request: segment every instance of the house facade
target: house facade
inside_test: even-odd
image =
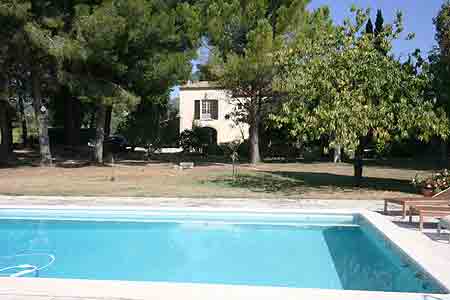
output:
[[[235,109],[235,105],[226,91],[204,81],[189,83],[180,87],[180,101],[179,105],[180,127],[180,133],[187,129],[191,130],[194,126],[210,128],[216,136],[216,140],[218,144],[230,142],[239,139],[248,139],[249,127],[247,124],[237,124],[228,117]]]

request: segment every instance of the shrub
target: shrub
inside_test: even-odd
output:
[[[413,178],[412,183],[413,185],[419,189],[428,189],[433,190],[433,193],[438,193],[449,188],[450,186],[450,173],[445,168],[444,170],[432,174],[432,175],[425,178],[420,178],[418,174]]]
[[[304,151],[303,156],[306,161],[311,161],[320,160],[322,156],[322,152],[320,146],[314,145],[310,146],[306,146]]]
[[[221,151],[217,144],[216,139],[211,132],[212,128],[195,127],[191,130],[185,130],[180,134],[179,143],[184,152],[190,152],[192,151],[201,152],[204,154],[216,154]]]
[[[199,152],[202,148],[204,140],[202,140],[202,136],[200,131],[199,131],[197,127],[192,130],[185,130],[180,134],[179,143],[184,152],[190,152],[192,151]]]

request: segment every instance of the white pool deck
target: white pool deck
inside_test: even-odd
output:
[[[0,208],[51,208],[74,209],[79,208],[100,209],[163,210],[222,211],[234,211],[282,213],[306,213],[311,212],[330,213],[359,213],[383,232],[392,242],[417,263],[450,292],[450,246],[446,235],[438,236],[435,227],[426,228],[423,233],[419,232],[416,224],[411,225],[399,217],[387,217],[373,211],[382,210],[384,202],[373,200],[334,200],[236,199],[225,199],[117,198],[60,197],[0,196]],[[271,300],[298,300],[302,299],[321,300],[413,300],[450,299],[450,295],[435,295],[396,293],[315,289],[245,286],[198,284],[157,283],[60,279],[28,278],[0,278],[0,299],[49,300],[100,300],[109,299],[114,300],[174,299],[199,300],[213,299],[218,300],[246,300],[250,299]]]

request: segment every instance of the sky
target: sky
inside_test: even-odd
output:
[[[417,48],[421,49],[424,56],[436,45],[435,38],[435,31],[433,22],[433,18],[437,15],[440,8],[445,0],[311,0],[311,4],[307,7],[311,10],[322,6],[326,6],[330,7],[331,15],[335,24],[341,24],[345,18],[351,16],[350,9],[353,4],[361,8],[371,8],[371,17],[373,22],[375,22],[376,14],[376,9],[381,9],[383,13],[385,23],[392,23],[396,12],[400,10],[403,14],[404,24],[405,29],[403,38],[397,41],[394,45],[394,52],[400,59],[404,59]],[[199,62],[206,63],[208,55],[207,48],[200,48],[198,51],[198,58],[192,62],[194,71]],[[408,33],[415,33],[415,39],[408,41],[404,39]],[[176,86],[171,94],[172,98],[178,96],[179,91]]]
[[[404,18],[405,35],[410,32],[415,33],[415,39],[411,41],[400,40],[395,45],[394,50],[395,54],[401,57],[405,57],[417,48],[421,49],[424,55],[430,51],[435,44],[435,31],[433,22],[433,18],[437,15],[440,8],[445,0],[312,0],[308,8],[312,9],[326,5],[330,7],[332,17],[335,23],[341,24],[345,17],[350,16],[350,8],[352,3],[361,8],[371,8],[371,13],[372,21],[375,22],[376,10],[381,9],[384,17],[385,23],[392,23],[396,12],[400,10],[403,14]]]

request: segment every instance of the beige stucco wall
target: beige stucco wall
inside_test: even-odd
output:
[[[197,126],[214,128],[217,132],[217,143],[223,143],[230,142],[237,139],[248,138],[249,128],[247,124],[241,124],[237,125],[231,120],[226,120],[225,116],[233,111],[234,104],[232,104],[227,94],[224,90],[212,89],[190,89],[180,88],[180,102],[179,106],[180,120],[180,133],[187,129],[192,129],[194,122]],[[218,120],[194,120],[194,106],[195,100],[205,100],[203,99],[214,100],[218,100]]]

